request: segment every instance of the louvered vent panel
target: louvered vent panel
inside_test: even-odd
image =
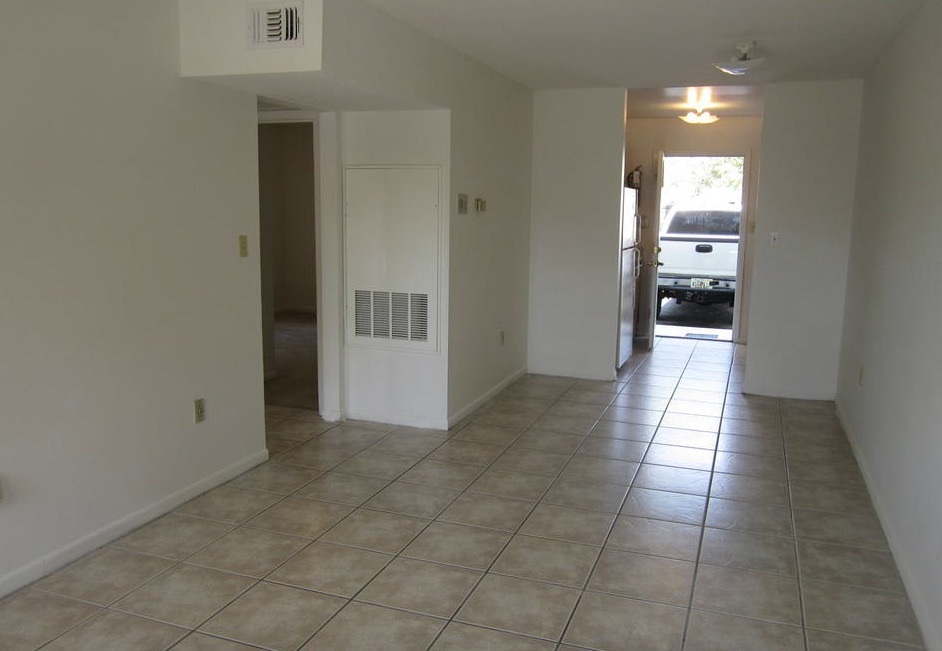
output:
[[[410,294],[410,311],[411,315],[410,324],[410,339],[413,341],[428,341],[428,294]]]
[[[297,3],[284,3],[257,5],[250,8],[249,20],[250,34],[250,45],[254,48],[263,48],[293,46],[303,44],[302,3]]]
[[[354,290],[354,336],[359,337],[403,341],[428,342],[428,294],[380,291]]]
[[[410,328],[409,323],[409,294],[402,292],[393,292],[391,305],[392,313],[392,339],[399,340],[408,340]]]
[[[388,339],[390,336],[390,292],[373,291],[373,338],[384,338]]]
[[[372,336],[372,293],[368,291],[358,290],[355,293],[355,317],[354,330],[356,336],[368,337]]]

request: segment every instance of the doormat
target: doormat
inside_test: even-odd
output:
[[[711,340],[718,339],[718,335],[712,334],[688,333],[684,335],[686,338],[705,339]]]

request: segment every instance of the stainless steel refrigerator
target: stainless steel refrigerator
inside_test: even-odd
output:
[[[639,195],[638,190],[626,187],[624,191],[622,210],[621,229],[620,289],[619,302],[619,333],[617,351],[617,367],[621,368],[631,355],[633,346],[636,300],[636,287],[642,264],[642,259],[639,238],[640,234],[639,223]]]

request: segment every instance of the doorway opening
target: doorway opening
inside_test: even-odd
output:
[[[744,197],[745,156],[676,156],[670,155],[663,158],[663,175],[659,202],[658,261],[655,336],[729,341],[733,339],[737,282],[740,275],[740,238]]]
[[[268,424],[281,425],[280,419],[292,419],[316,414],[318,408],[316,255],[315,220],[314,132],[312,122],[268,123],[259,125],[259,178],[262,311],[266,413],[271,416]],[[269,436],[278,434],[269,430]]]

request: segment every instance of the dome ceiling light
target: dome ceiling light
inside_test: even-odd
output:
[[[712,99],[712,88],[708,87],[700,88],[692,87],[687,89],[687,101],[686,106],[692,109],[686,114],[677,117],[689,124],[711,124],[719,120],[719,117],[712,114],[708,109],[714,106]]]
[[[717,62],[712,65],[727,74],[737,76],[741,76],[760,66],[765,62],[765,58],[750,58],[749,54],[756,47],[756,42],[751,40],[743,40],[736,43],[736,49],[740,54],[729,62]]]

